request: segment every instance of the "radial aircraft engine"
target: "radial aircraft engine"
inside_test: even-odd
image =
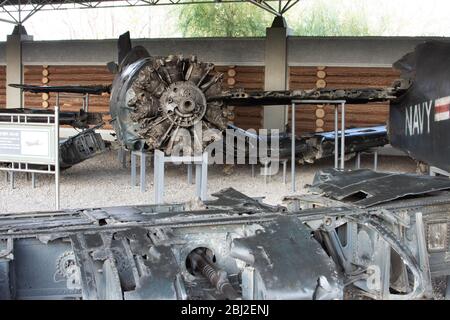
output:
[[[132,49],[128,33],[119,38],[119,65],[109,65],[111,70],[117,73],[111,88],[110,110],[112,118],[112,123],[118,138],[126,148],[131,150],[162,149],[169,155],[176,149],[182,154],[191,154],[196,151],[201,151],[206,145],[222,136],[222,131],[227,128],[228,118],[228,110],[222,101],[216,100],[209,102],[207,98],[220,95],[222,91],[222,74],[215,71],[212,63],[199,62],[196,56],[184,57],[180,55],[170,55],[166,57],[151,57],[145,48],[137,46]],[[201,134],[202,132],[214,132],[210,135]]]

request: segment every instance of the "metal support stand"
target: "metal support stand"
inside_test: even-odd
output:
[[[432,166],[430,166],[429,169],[429,175],[432,176],[440,175],[445,176],[450,178],[450,173],[446,171],[436,167]]]
[[[35,188],[35,173],[33,172],[29,173],[31,172],[27,172],[26,175],[26,177],[27,181],[31,181],[32,187],[33,188]]]
[[[15,180],[14,177],[14,172],[12,171],[9,172],[9,176],[10,188],[13,189],[14,189],[15,186],[14,185]]]
[[[163,152],[156,150],[154,154],[154,177],[155,199],[156,204],[163,204],[164,193],[165,165],[166,162],[175,163],[182,163],[187,164],[190,166],[195,165],[196,196],[200,198],[203,201],[207,200],[207,181],[208,159],[208,153],[206,152],[199,156],[166,157]],[[188,168],[188,183],[189,181],[189,167]],[[192,172],[190,173],[190,179],[192,179]]]
[[[187,164],[187,177],[188,183],[189,185],[193,184],[193,180],[192,177],[193,175],[192,164]]]
[[[137,156],[141,157],[140,158],[140,191],[145,193],[146,189],[146,159],[148,154],[144,152],[140,151],[132,151],[130,156],[131,160],[131,184],[133,187],[137,185],[136,182],[136,178]]]
[[[356,155],[355,168],[356,169],[360,169],[360,153],[359,151]]]
[[[125,149],[122,147],[120,147],[118,151],[118,158],[122,168],[125,169],[126,167],[126,149]]]
[[[295,193],[296,189],[295,172],[295,143],[296,134],[295,133],[295,121],[296,111],[295,113],[296,102],[294,101],[292,102],[291,115],[291,166],[291,193]]]
[[[344,170],[345,157],[345,101],[343,102],[341,102],[341,164],[340,169],[343,170]],[[338,130],[335,127],[335,134],[337,135]]]
[[[271,166],[269,170],[269,167],[270,161],[267,161],[263,163],[264,167],[264,180],[265,184],[267,184],[269,179],[268,180],[269,174],[270,173],[271,175]]]
[[[335,113],[334,116],[334,128],[335,132],[334,137],[334,142],[335,146],[334,153],[334,168],[337,169],[338,169],[339,162],[338,161],[339,156],[337,150],[338,152],[338,130],[337,132],[338,124],[338,118],[339,114],[338,109],[338,105],[335,105],[334,108]]]
[[[344,169],[345,153],[345,106],[346,100],[292,100],[291,115],[291,182],[291,190],[293,194],[296,190],[295,173],[295,119],[296,115],[295,110],[297,104],[326,104],[335,106],[334,126],[335,138],[335,148],[334,152],[335,156],[335,169]],[[341,133],[340,168],[338,168],[338,155],[339,157],[338,138],[339,133],[338,126],[338,109],[341,105]]]
[[[378,151],[374,151],[374,171],[377,171],[378,163]]]
[[[55,197],[55,206],[56,210],[60,210],[60,173],[59,150],[59,141],[60,137],[59,130],[59,92],[56,97],[55,114],[54,122],[55,124],[55,136],[56,134],[55,143]]]
[[[361,153],[372,153],[373,155],[373,170],[376,171],[377,171],[378,161],[378,151],[376,150],[371,151],[373,152],[357,152],[356,155],[355,165],[355,169],[360,169],[361,157]]]
[[[196,183],[196,196],[200,198],[203,201],[207,200],[207,176],[208,154],[204,153],[200,164],[196,163],[196,177],[195,175]]]
[[[267,161],[263,163],[264,171],[264,180],[266,184],[270,181],[270,178],[267,178],[271,176],[272,170],[270,165],[272,161]],[[283,167],[283,184],[286,184],[287,182],[287,165],[288,159],[280,159],[279,162],[281,162]],[[251,165],[252,173],[251,171],[252,177],[255,177],[255,165],[253,164]]]

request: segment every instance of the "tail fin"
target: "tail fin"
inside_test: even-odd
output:
[[[118,43],[118,64],[120,65],[123,60],[127,54],[131,51],[132,47],[129,30],[127,32],[119,36]]]

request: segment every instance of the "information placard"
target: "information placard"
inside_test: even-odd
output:
[[[55,138],[56,140],[55,127],[53,124],[44,125],[40,124],[38,125],[19,123],[0,123],[0,162],[24,162],[38,164],[55,164]]]

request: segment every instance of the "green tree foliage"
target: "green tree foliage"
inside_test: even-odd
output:
[[[345,1],[334,2],[334,1],[317,0],[311,1],[306,1],[304,6],[298,6],[288,13],[288,18],[289,24],[293,30],[293,34],[301,36],[369,36],[374,34],[375,30],[370,29],[367,11],[364,4],[360,1],[353,0],[351,6],[345,5]]]
[[[382,35],[389,21],[385,21],[374,23],[373,15],[368,11],[367,1],[361,0],[341,0],[337,1],[323,0],[303,0],[287,12],[286,18],[292,35],[301,36],[361,36]],[[201,4],[186,6],[180,6],[177,10],[179,15],[178,26],[184,37],[253,37],[264,36],[266,28],[270,26],[274,16],[250,3],[225,3],[221,4]]]
[[[222,4],[201,4],[185,6],[180,6],[178,25],[184,37],[254,37],[265,36],[265,30],[271,23],[273,16],[266,12],[249,3],[226,3]]]

